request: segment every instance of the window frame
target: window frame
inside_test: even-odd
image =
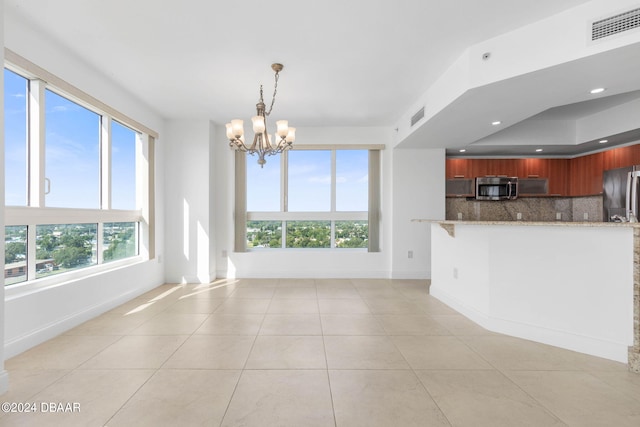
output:
[[[380,152],[386,147],[382,144],[351,144],[339,145],[331,144],[323,145],[310,144],[306,145],[297,145],[292,149],[298,151],[304,150],[331,151],[331,211],[303,212],[298,211],[288,212],[288,151],[283,152],[279,159],[281,175],[280,181],[281,191],[280,211],[256,212],[250,212],[246,210],[247,202],[247,179],[246,162],[253,160],[253,156],[248,156],[244,153],[237,152],[235,160],[236,170],[235,252],[239,252],[308,250],[337,251],[379,252],[380,208],[381,191],[380,180],[381,171]],[[369,152],[368,211],[336,211],[336,152],[341,150],[365,150]],[[286,230],[288,221],[331,221],[331,242],[329,248],[292,248],[286,247]],[[282,222],[281,248],[247,248],[247,238],[246,226],[248,221],[277,221]],[[368,221],[369,233],[369,243],[368,248],[339,248],[335,246],[335,223],[342,221],[364,221]]]
[[[4,226],[27,226],[27,281],[4,286],[7,296],[38,288],[51,286],[155,258],[155,164],[155,141],[158,137],[157,133],[78,89],[52,74],[5,48],[5,68],[27,79],[29,100],[27,104],[28,123],[27,136],[27,206],[4,206],[5,218]],[[100,119],[100,142],[99,181],[100,207],[95,209],[52,207],[45,206],[45,179],[45,90],[49,90],[99,115]],[[97,223],[97,264],[43,278],[36,279],[36,226],[48,224],[78,224]],[[134,210],[111,209],[111,124],[114,120],[136,132],[136,160],[135,164],[136,184],[136,205]],[[112,261],[104,262],[102,255],[104,248],[103,224],[115,222],[137,222],[138,238],[138,255]]]

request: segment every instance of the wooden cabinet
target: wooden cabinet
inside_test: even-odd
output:
[[[605,170],[620,168],[640,164],[640,145],[633,145],[575,158],[570,160],[570,196],[578,196],[598,194],[602,193],[602,177]]]
[[[570,187],[568,195],[573,196],[592,195],[602,193],[602,175],[604,170],[603,156],[601,152],[595,154],[571,159],[570,166]]]
[[[455,159],[446,159],[446,165],[445,170],[447,179],[460,178],[475,178],[471,174],[471,165],[472,159]]]
[[[567,159],[550,159],[528,158],[526,159],[446,159],[446,178],[450,179],[458,177],[473,178],[480,176],[493,175],[497,175],[516,176],[521,178],[534,177],[549,178],[549,194],[555,194],[566,195],[568,192],[568,179],[569,175]]]
[[[640,144],[617,148],[602,152],[570,159],[525,158],[521,159],[465,159],[455,158],[446,160],[446,179],[457,177],[474,178],[478,176],[495,175],[517,176],[523,178],[534,176],[549,179],[549,194],[568,196],[584,196],[602,193],[602,175],[605,170],[640,164]]]
[[[603,158],[603,164],[604,170],[614,169],[624,167],[640,164],[640,145],[631,145],[633,146],[622,147],[599,153]]]

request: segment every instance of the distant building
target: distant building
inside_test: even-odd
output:
[[[27,268],[26,261],[18,261],[18,262],[7,264],[5,266],[4,275],[5,279],[18,277],[21,276],[26,275],[26,270]],[[36,260],[36,271],[41,272],[48,272],[52,271],[57,268],[53,258],[50,259]]]

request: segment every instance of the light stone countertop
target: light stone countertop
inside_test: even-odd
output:
[[[635,227],[640,228],[640,222],[619,222],[571,221],[475,221],[453,220],[412,219],[411,222],[437,223],[443,225],[498,225],[521,226],[547,226],[570,227]]]

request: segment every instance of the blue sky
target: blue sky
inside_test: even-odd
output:
[[[4,103],[5,125],[5,200],[7,205],[13,205],[22,206],[26,205],[26,165],[27,159],[26,142],[26,130],[27,126],[26,113],[26,80],[5,69],[4,76]]]
[[[99,208],[100,132],[100,116],[93,112],[47,89],[45,97],[46,122],[45,175],[50,181],[50,193],[45,196],[45,204],[49,207]],[[4,75],[5,81],[5,194],[6,205],[25,206],[27,189],[27,121],[26,117],[27,99],[27,83],[25,79],[5,69]],[[112,208],[135,209],[135,134],[132,130],[114,122],[112,126]]]
[[[288,151],[289,161],[289,212],[330,211],[331,203],[331,152],[327,150],[295,150]],[[368,211],[368,150],[336,150],[336,211]],[[257,163],[257,156],[247,156],[247,211],[280,211],[280,159],[276,156],[267,158],[267,162],[262,169]]]

